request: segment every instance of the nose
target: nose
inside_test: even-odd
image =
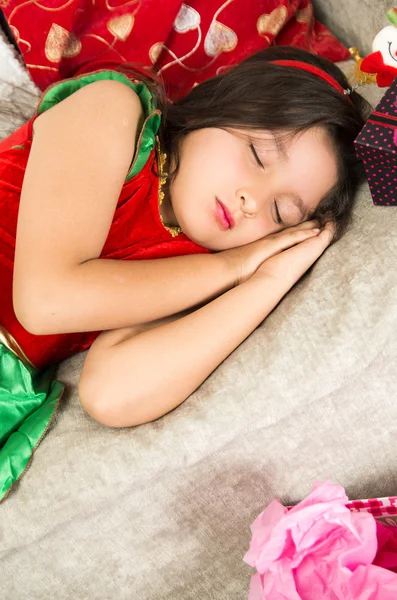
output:
[[[259,209],[259,202],[255,199],[254,195],[250,193],[246,190],[240,190],[239,193],[240,204],[240,208],[244,215],[248,217],[254,217],[258,213]]]

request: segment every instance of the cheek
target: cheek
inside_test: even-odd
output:
[[[247,182],[246,168],[241,157],[238,154],[222,149],[209,151],[203,156],[196,157],[192,156],[185,164],[181,172],[180,182],[183,182],[184,189],[189,189],[193,196],[204,195],[218,196],[222,197],[225,202],[233,204],[236,190]]]
[[[202,166],[202,174],[211,179],[226,183],[232,179],[235,180],[242,177],[246,168],[246,160],[247,158],[245,145],[240,139],[235,136],[222,132],[215,131],[211,136],[211,132],[207,139],[203,139],[203,143],[199,146],[196,158]]]
[[[208,152],[206,156],[202,159],[200,174],[201,178],[205,180],[201,183],[209,184],[224,185],[236,179],[240,170],[238,161],[232,153],[225,151],[221,149],[217,152]]]
[[[171,195],[174,208],[178,207],[180,209],[194,202],[197,197],[203,193],[203,183],[206,179],[203,175],[202,171],[195,161],[185,160],[181,164],[171,187]]]
[[[283,228],[272,222],[267,218],[261,218],[259,217],[251,220],[244,218],[241,224],[243,226],[238,233],[239,239],[239,245],[243,245],[254,242],[274,233],[281,230]]]

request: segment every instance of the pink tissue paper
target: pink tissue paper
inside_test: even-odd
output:
[[[397,566],[397,540],[396,529],[376,521],[374,515],[358,502],[350,503],[343,487],[334,485],[328,481],[322,484],[317,483],[308,497],[289,510],[276,499],[259,515],[251,526],[252,537],[249,549],[243,560],[257,571],[251,578],[248,600],[397,600]],[[392,507],[392,515],[397,512],[396,508]]]

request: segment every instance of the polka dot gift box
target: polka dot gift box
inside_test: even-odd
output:
[[[397,54],[397,6],[388,10],[386,17],[390,24],[382,29],[376,36],[372,44],[372,52],[361,61],[360,68],[362,72],[375,76],[378,87],[385,87],[390,86],[363,128],[355,142],[357,155],[362,159],[365,167],[374,204],[385,206],[397,206],[397,155]]]
[[[363,162],[365,167],[374,205],[391,206],[397,206],[397,78],[395,78],[368,120],[355,141],[356,153]]]

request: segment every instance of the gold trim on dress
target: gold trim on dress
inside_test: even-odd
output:
[[[0,342],[6,347],[25,364],[28,366],[35,368],[33,364],[26,355],[18,343],[15,339],[4,327],[0,325]]]
[[[166,182],[168,174],[164,169],[166,162],[167,158],[167,154],[161,151],[160,144],[158,136],[156,136],[156,140],[158,159],[159,182],[158,195],[158,200],[159,214],[161,222],[164,228],[170,233],[172,237],[175,237],[182,233],[182,228],[178,226],[168,226],[164,224],[163,218],[160,211],[160,207],[163,201],[165,194],[162,189]]]

